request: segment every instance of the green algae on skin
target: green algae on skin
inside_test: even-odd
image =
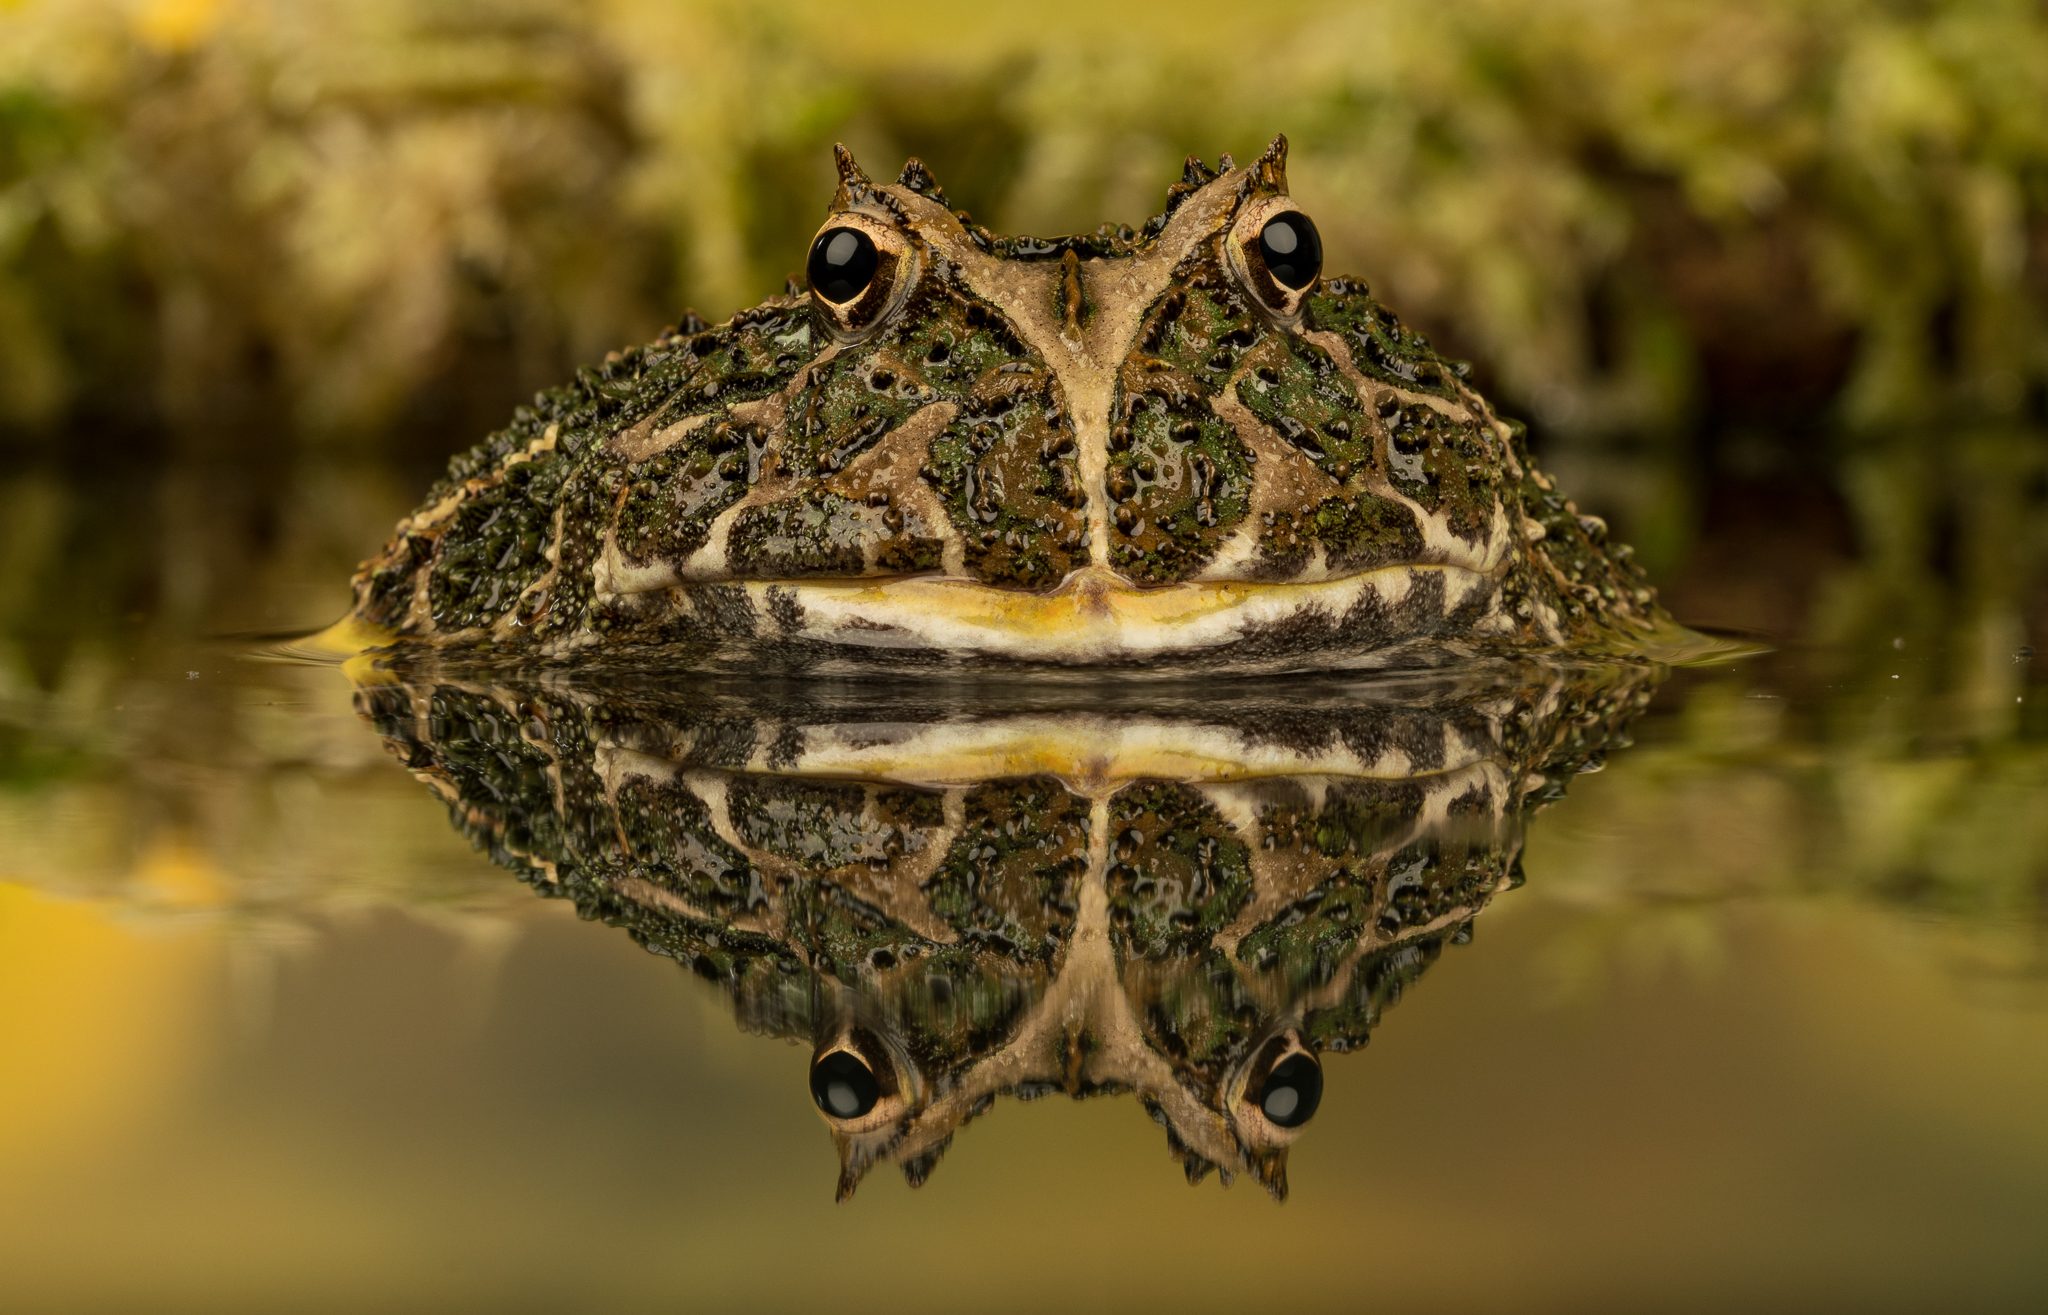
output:
[[[544,394],[452,467],[358,577],[356,618],[392,641],[552,663],[718,649],[724,663],[1034,663],[1079,666],[1179,663],[1264,671],[1414,665],[1596,645],[1611,653],[1662,624],[1654,594],[1627,554],[1533,467],[1520,432],[1355,280],[1322,277],[1314,223],[1288,196],[1283,138],[1246,167],[1189,160],[1155,221],[1075,239],[998,238],[968,223],[915,160],[892,185],[871,180],[842,148],[838,188],[807,265],[810,292],[793,289],[714,327],[690,320]],[[1272,231],[1305,255],[1267,266]]]

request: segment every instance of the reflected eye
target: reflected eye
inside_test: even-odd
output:
[[[881,1087],[873,1071],[856,1054],[839,1049],[820,1058],[812,1064],[810,1083],[812,1095],[817,1105],[828,1117],[842,1120],[859,1118],[873,1110],[881,1095]]]
[[[1280,1128],[1291,1129],[1305,1124],[1316,1112],[1322,1091],[1322,1076],[1320,1064],[1312,1054],[1296,1053],[1275,1067],[1257,1097],[1260,1110],[1271,1123]]]
[[[1260,258],[1273,279],[1284,287],[1296,291],[1306,289],[1319,275],[1322,265],[1322,249],[1319,234],[1312,221],[1300,211],[1290,211],[1274,216],[1260,230],[1258,244]]]
[[[825,230],[813,242],[806,271],[811,289],[824,300],[841,305],[855,301],[873,283],[880,268],[880,255],[873,240],[867,233],[852,227],[836,227]]]

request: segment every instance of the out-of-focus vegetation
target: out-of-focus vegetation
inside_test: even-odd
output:
[[[2039,409],[2048,357],[2048,19],[2033,0],[1860,4],[1844,0],[1626,0],[1193,3],[1151,13],[1058,0],[1015,8],[527,0],[0,0],[0,423],[53,443],[76,418],[170,427],[187,446],[233,448],[433,431],[450,447],[519,394],[616,345],[645,338],[690,304],[716,319],[780,286],[829,195],[828,143],[845,138],[879,171],[916,152],[981,219],[1015,231],[1069,230],[1151,214],[1187,152],[1253,151],[1275,130],[1295,140],[1295,184],[1334,252],[1559,437],[1757,415],[1868,421]]]

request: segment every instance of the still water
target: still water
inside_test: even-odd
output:
[[[1939,611],[1703,669],[1527,665],[1420,678],[1179,686],[751,686],[667,678],[518,680],[308,664],[248,636],[331,620],[349,567],[410,491],[407,476],[313,470],[248,489],[217,471],[125,482],[32,475],[5,481],[0,793],[0,1306],[9,1310],[724,1309],[1363,1308],[1449,1309],[2041,1309],[2048,1281],[2048,685],[2023,625],[1985,609],[1968,626]]]

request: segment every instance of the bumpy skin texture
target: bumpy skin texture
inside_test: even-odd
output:
[[[875,1109],[855,1119],[828,1119],[841,1157],[841,1195],[884,1158],[921,1183],[957,1130],[1003,1096],[1135,1094],[1161,1124],[1189,1176],[1250,1174],[1280,1195],[1293,1130],[1273,1125],[1258,1109],[1263,1080],[1287,1054],[1330,1055],[1364,1046],[1384,1011],[1500,891],[1518,882],[1524,820],[1616,742],[1661,678],[1655,666],[1611,663],[1592,669],[1443,674],[1334,687],[1310,680],[1285,692],[1020,695],[1010,704],[923,685],[801,683],[788,692],[697,682],[532,678],[489,685],[420,671],[360,690],[357,707],[397,757],[448,804],[454,823],[498,864],[722,986],[743,1029],[858,1054],[884,1089]]]
[[[1625,646],[1663,620],[1642,574],[1529,463],[1520,427],[1497,417],[1464,377],[1353,280],[1329,277],[1292,292],[1264,272],[1256,237],[1265,218],[1288,212],[1283,139],[1247,169],[1189,162],[1163,213],[1142,227],[1053,240],[994,237],[953,210],[917,161],[893,185],[874,184],[841,151],[841,185],[827,222],[871,233],[885,261],[875,292],[850,308],[792,290],[713,328],[693,321],[539,396],[504,429],[461,457],[356,579],[355,616],[391,638],[541,660],[660,647],[726,660],[970,657],[1099,665],[1177,658],[1261,668],[1385,665],[1508,650]],[[1018,614],[1015,599],[1051,600]]]

